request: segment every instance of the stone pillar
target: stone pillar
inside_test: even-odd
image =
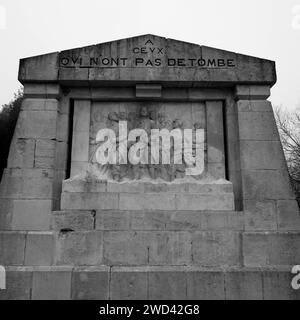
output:
[[[297,204],[290,182],[287,168],[271,104],[267,99],[270,95],[270,88],[267,86],[252,86],[238,85],[236,88],[236,102],[238,118],[239,134],[240,160],[242,184],[243,205],[246,217],[246,230],[289,230],[294,230],[295,224],[299,226],[299,212]]]
[[[25,84],[24,90],[25,96],[19,116],[10,149],[7,167],[4,172],[0,187],[0,225],[2,230],[50,230],[50,214],[53,207],[53,185],[56,173],[56,159],[57,145],[59,142],[57,138],[58,118],[58,100],[60,92],[60,87],[56,84]]]
[[[73,132],[72,144],[71,173],[71,177],[72,177],[84,172],[87,168],[89,159],[89,146],[90,124],[91,100],[76,100],[74,104],[74,109]]]

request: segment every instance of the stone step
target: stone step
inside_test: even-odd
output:
[[[300,232],[246,232],[226,230],[204,231],[193,230],[189,231],[125,231],[121,230],[115,231],[96,230],[71,232],[66,230],[62,232],[0,232],[0,265],[12,265],[19,266],[34,265],[38,266],[71,265],[78,266],[93,265],[122,266],[155,266],[159,265],[180,266],[217,267],[261,267],[292,266],[300,263],[300,249],[297,245],[300,241]]]
[[[249,300],[253,299],[262,300],[300,300],[300,290],[294,290],[291,285],[294,276],[289,268],[235,268],[219,269],[215,268],[207,269],[200,268],[163,266],[149,267],[110,267],[104,266],[94,267],[90,266],[82,267],[71,267],[67,266],[57,267],[38,267],[34,266],[22,267],[8,266],[6,270],[6,290],[0,290],[0,300],[10,300],[14,299],[33,300],[63,300],[76,300],[93,299],[106,300],[111,299],[122,300],[143,299],[160,300],[164,299],[189,300]]]
[[[66,210],[64,211],[56,211],[52,212],[51,226],[52,230],[60,231],[64,229],[78,231],[84,230],[131,231],[167,231],[180,231],[197,230],[201,231],[220,230],[233,230],[235,231],[244,230],[244,212],[224,211],[181,211],[173,210],[169,211],[155,210],[139,210],[135,211],[117,210],[99,210],[95,211],[89,210]]]
[[[233,193],[211,193],[206,194],[192,193],[144,193],[92,192],[63,192],[61,198],[61,210],[95,210],[99,209],[105,210],[107,209],[118,210],[182,210],[193,211],[197,210],[234,211],[234,197]]]

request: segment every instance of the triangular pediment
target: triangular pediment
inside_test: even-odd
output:
[[[271,61],[204,46],[148,34],[84,47],[82,47],[21,60],[20,73],[20,81],[46,80],[66,82],[79,81],[125,81],[180,82],[194,82],[203,83],[207,82],[230,83],[242,82],[247,83],[251,82],[264,83],[272,85],[276,82],[275,63]]]

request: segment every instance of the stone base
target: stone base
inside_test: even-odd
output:
[[[217,210],[227,210],[231,211],[234,210],[234,199],[232,183],[225,180],[220,180],[216,181],[206,180],[197,181],[193,179],[179,181],[171,183],[167,183],[160,181],[137,181],[120,183],[105,181],[81,179],[77,177],[63,182],[63,190],[61,200],[61,206],[62,210],[96,210],[100,209],[105,210],[109,209],[120,210]]]
[[[300,291],[292,290],[291,283],[293,276],[288,268],[273,268],[247,269],[243,268],[213,269],[162,266],[152,267],[116,267],[110,268],[105,266],[93,267],[7,267],[7,290],[0,290],[0,300],[44,300],[48,299],[53,300],[74,300],[95,299],[106,300],[110,299],[123,300],[130,300],[134,299],[143,300],[179,299],[186,300],[250,300],[254,299],[263,300],[300,300]]]

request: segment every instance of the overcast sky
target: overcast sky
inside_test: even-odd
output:
[[[300,105],[300,0],[183,0],[109,0],[0,0],[0,105],[9,102],[20,85],[17,80],[18,63],[20,58],[114,40],[149,33],[171,38],[269,59],[277,61],[278,82],[272,91],[271,99],[274,105],[282,105],[290,109]]]

